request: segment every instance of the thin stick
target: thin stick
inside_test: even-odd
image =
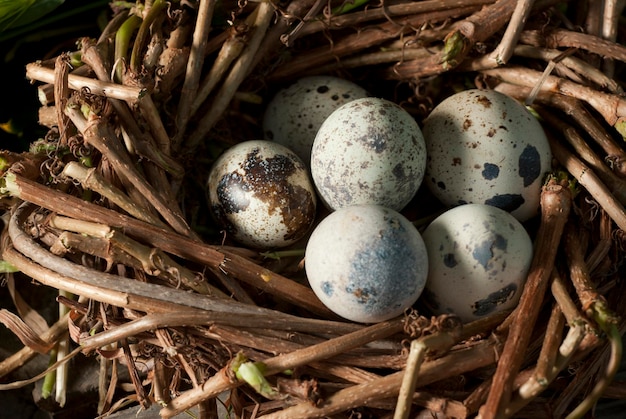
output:
[[[174,230],[185,235],[192,236],[193,232],[179,213],[175,212],[164,202],[162,195],[158,194],[148,182],[138,172],[130,158],[121,148],[111,126],[102,119],[94,116],[90,122],[86,120],[79,109],[72,107],[68,107],[65,112],[83,135],[85,142],[89,143],[111,162],[115,162],[115,168],[118,175],[129,183],[134,185],[137,189],[163,217]]]
[[[388,397],[393,397],[398,394],[404,374],[403,370],[380,378],[340,390],[325,399],[324,403],[319,406],[314,406],[309,403],[302,403],[262,417],[268,419],[317,418],[331,416],[349,409],[367,405],[370,401]],[[426,362],[422,365],[417,385],[421,386],[450,377],[456,376],[493,363],[500,345],[490,338],[470,348],[454,350],[444,357]]]
[[[176,124],[177,134],[173,141],[176,145],[181,142],[182,137],[185,133],[187,124],[192,114],[191,109],[194,102],[200,81],[202,68],[204,61],[208,36],[211,29],[211,22],[216,2],[216,0],[201,0],[199,4],[189,57],[188,58],[184,82],[182,87],[175,120]]]
[[[338,317],[322,304],[310,288],[282,276],[258,265],[227,248],[208,245],[194,239],[177,234],[83,200],[55,189],[51,189],[11,172],[4,176],[6,188],[12,195],[39,206],[69,217],[121,228],[129,235],[164,251],[198,263],[203,263],[227,273],[260,289],[273,293],[278,297],[326,318],[336,318]]]
[[[540,89],[542,92],[551,93],[559,93],[579,99],[587,103],[597,110],[610,125],[619,128],[619,124],[626,120],[626,100],[617,95],[609,94],[554,76],[548,76]],[[520,85],[532,88],[541,80],[542,73],[531,69],[519,67],[504,67],[502,68],[483,70],[482,73],[516,85]]]
[[[195,115],[202,105],[212,92],[235,59],[240,55],[244,48],[245,44],[245,36],[237,32],[237,28],[233,28],[231,35],[224,42],[208,74],[202,82],[196,95],[189,111],[190,116]]]
[[[69,88],[76,91],[86,88],[92,93],[101,96],[127,101],[137,101],[142,95],[147,93],[146,89],[131,86],[127,86],[77,75],[70,73],[67,79]],[[45,67],[38,63],[30,63],[26,65],[26,77],[30,79],[46,83],[54,83],[55,79],[54,70]]]
[[[232,67],[231,71],[225,79],[221,88],[215,95],[215,100],[207,114],[198,123],[198,127],[189,137],[183,145],[183,154],[191,154],[205,138],[206,134],[210,131],[226,109],[231,101],[240,85],[252,69],[250,67],[255,57],[255,55],[274,15],[274,8],[269,1],[264,0],[255,8],[256,17],[249,43]]]
[[[451,333],[446,332],[442,332],[412,340],[410,347],[409,355],[399,391],[396,407],[393,418],[396,419],[407,419],[410,414],[412,401],[414,392],[417,385],[419,371],[428,350],[434,350],[439,351],[448,349],[455,343],[456,339]]]
[[[593,171],[558,141],[550,141],[551,148],[554,156],[568,171],[576,179],[607,213],[611,218],[622,230],[626,229],[626,211],[623,206],[615,197],[610,190],[598,177]]]
[[[480,410],[480,417],[484,419],[500,417],[511,397],[513,381],[519,370],[525,356],[525,349],[528,345],[534,324],[538,316],[543,298],[553,269],[559,242],[570,211],[571,203],[571,196],[567,186],[559,184],[554,180],[550,180],[543,188],[541,195],[541,224],[537,233],[533,259],[525,286],[516,311],[516,315],[509,329],[509,333],[494,376],[490,392],[485,404]]]
[[[129,214],[141,220],[161,227],[165,227],[164,223],[150,212],[140,207],[125,194],[102,177],[95,168],[87,168],[75,161],[71,161],[66,164],[63,170],[62,174],[78,181],[86,188],[94,191],[105,197],[125,211]]]
[[[506,30],[495,50],[489,56],[499,65],[506,64],[512,55],[528,17],[529,16],[535,1],[533,0],[518,0]]]
[[[397,319],[376,324],[351,333],[347,334],[298,350],[266,360],[264,366],[265,375],[272,375],[316,361],[323,360],[351,349],[362,346],[370,342],[390,336],[402,330],[403,323]],[[239,386],[243,383],[233,378],[229,379],[230,374],[228,365],[200,386],[190,390],[173,399],[169,405],[160,411],[160,415],[165,418],[170,418],[207,399],[216,396],[223,391]],[[302,417],[297,415],[287,417]]]

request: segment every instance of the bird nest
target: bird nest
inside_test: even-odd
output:
[[[82,38],[76,50],[27,65],[25,75],[39,86],[40,123],[50,130],[22,154],[3,152],[2,203],[6,222],[1,255],[10,281],[34,281],[59,290],[58,302],[65,312],[51,328],[3,309],[2,320],[25,344],[25,348],[0,363],[3,377],[39,353],[59,353],[50,368],[30,380],[1,384],[4,390],[31,383],[50,373],[79,375],[68,361],[82,357],[100,366],[98,414],[106,415],[132,403],[138,411],[156,404],[163,419],[197,408],[198,417],[216,417],[218,406],[234,417],[294,418],[339,417],[582,417],[601,398],[625,397],[611,382],[620,364],[625,288],[623,266],[626,220],[626,167],[622,136],[625,132],[626,102],[619,77],[626,55],[619,29],[621,10],[612,2],[505,0],[384,1],[226,1],[169,2],[159,0],[117,5],[99,39]],[[504,92],[534,109],[549,137],[554,169],[541,190],[541,214],[525,223],[534,240],[534,256],[518,308],[463,324],[453,315],[433,315],[418,302],[401,317],[373,324],[359,324],[339,318],[321,303],[306,282],[303,267],[304,240],[287,249],[264,251],[239,246],[211,217],[203,189],[212,163],[224,149],[243,140],[263,138],[261,121],[265,105],[276,91],[303,75],[329,74],[355,81],[376,96],[395,102],[421,122],[437,104],[455,91],[477,87]],[[422,195],[401,211],[413,222],[437,213],[440,208]]]

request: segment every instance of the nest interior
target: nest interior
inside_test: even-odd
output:
[[[39,382],[50,410],[62,411],[66,383],[75,380],[77,366],[98,372],[97,390],[90,404],[92,417],[111,414],[130,405],[136,411],[158,406],[160,417],[170,418],[195,408],[199,417],[217,417],[218,405],[233,417],[299,418],[386,417],[583,417],[602,399],[624,399],[623,386],[613,381],[620,364],[623,320],[626,171],[624,146],[626,107],[621,79],[625,57],[622,2],[490,0],[366,1],[212,1],[111,3],[108,22],[97,37],[86,36],[53,58],[34,61],[26,66],[26,77],[38,86],[39,122],[47,134],[31,141],[28,152],[1,151],[3,231],[2,252],[6,281],[18,313],[2,309],[1,320],[25,345],[0,363],[3,391]],[[264,137],[262,122],[265,107],[276,92],[303,76],[325,74],[353,81],[374,95],[400,105],[420,124],[441,100],[460,90],[479,88],[501,91],[532,108],[549,137],[554,166],[541,191],[541,213],[524,224],[534,239],[534,257],[518,308],[463,324],[454,315],[434,315],[419,301],[399,317],[371,325],[342,320],[319,301],[307,283],[302,260],[307,237],[287,248],[257,250],[240,245],[216,223],[207,204],[205,186],[212,163],[231,145]],[[61,313],[51,325],[20,296],[20,283],[40,283],[55,291]],[[422,187],[402,213],[420,228],[443,207]],[[51,366],[23,381],[10,378],[38,354],[50,354]],[[59,378],[45,386],[53,370]]]

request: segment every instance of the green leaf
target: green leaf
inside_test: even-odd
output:
[[[0,0],[0,33],[11,29],[29,24],[41,18],[54,10],[66,0]]]

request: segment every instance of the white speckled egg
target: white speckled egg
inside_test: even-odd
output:
[[[532,259],[533,251],[532,241],[521,223],[508,212],[493,206],[481,204],[465,204],[449,210],[436,218],[424,231],[423,236],[428,253],[429,263],[428,279],[422,299],[436,314],[456,313],[465,323],[496,312],[514,308],[518,303]]]
[[[310,161],[311,149],[316,133],[324,121],[335,109],[352,100],[368,96],[367,91],[351,81],[332,76],[322,75],[301,78],[289,86],[277,92],[268,105],[263,118],[263,131],[266,139],[275,141],[290,148],[308,165]]]
[[[395,103],[380,98],[363,98],[349,102],[332,113],[324,122],[318,132],[313,145],[311,160],[311,171],[314,183],[323,202],[332,210],[356,204],[377,204],[399,211],[412,199],[422,182],[426,163],[426,149],[422,133],[418,125],[411,115]]]
[[[405,217],[393,210],[375,205],[357,205],[340,209],[327,216],[313,231],[306,247],[305,266],[307,277],[314,292],[329,309],[347,319],[357,322],[369,323],[383,321],[401,314],[415,302],[423,290],[426,280],[428,259],[424,243],[419,232]]]
[[[282,247],[293,243],[304,236],[310,228],[315,218],[316,210],[316,195],[307,169],[302,161],[289,149],[279,144],[268,141],[248,141],[237,144],[225,151],[212,166],[207,185],[209,203],[216,219],[233,238],[242,244],[257,248],[269,248]]]
[[[505,209],[522,222],[538,214],[541,187],[544,176],[551,168],[551,152],[547,138],[540,124],[525,107],[510,97],[496,91],[473,89],[460,92],[449,97],[439,104],[424,121],[423,132],[428,152],[425,183],[436,197],[448,207],[466,203],[482,203]]]

